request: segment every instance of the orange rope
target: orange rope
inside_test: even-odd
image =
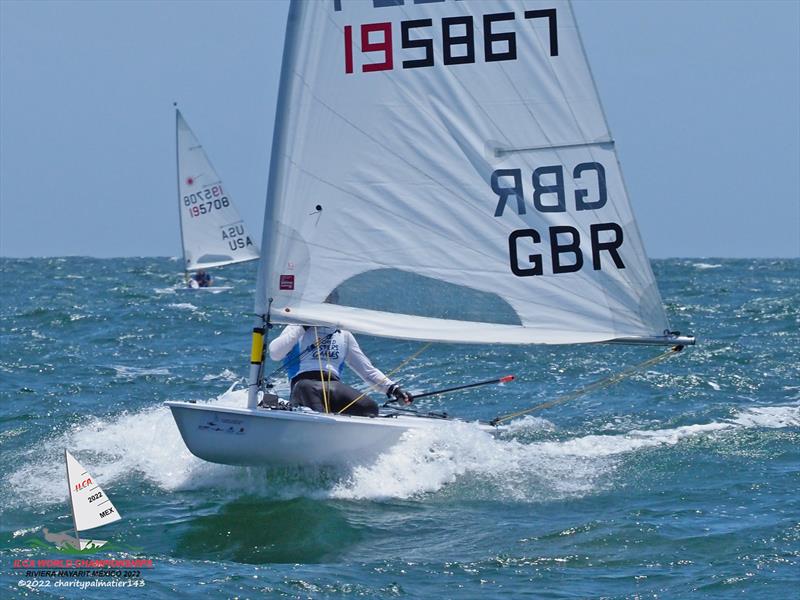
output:
[[[317,327],[314,325],[315,341],[317,351],[320,374],[320,380],[322,384],[324,406],[325,410],[325,413],[330,413],[329,404],[327,395],[326,384],[322,367],[321,356],[321,346],[320,341],[318,335]],[[329,385],[330,379],[329,377],[328,383]]]

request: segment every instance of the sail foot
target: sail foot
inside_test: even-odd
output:
[[[306,303],[297,307],[286,307],[275,312],[275,321],[290,324],[311,324],[348,329],[352,332],[398,339],[452,343],[503,344],[523,345],[534,344],[551,344],[624,343],[673,345],[693,345],[693,338],[685,337],[681,338],[667,334],[620,336],[618,331],[567,331],[559,329],[455,320],[384,312],[337,305]]]

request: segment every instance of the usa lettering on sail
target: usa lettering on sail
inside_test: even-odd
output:
[[[222,238],[228,245],[231,251],[233,251],[254,245],[250,237],[246,233],[244,226],[241,223],[221,228],[221,234]]]

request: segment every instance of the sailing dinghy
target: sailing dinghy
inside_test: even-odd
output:
[[[268,409],[257,406],[269,383],[264,375],[264,348],[270,327],[275,323],[325,326],[396,339],[456,343],[509,344],[585,344],[608,343],[660,344],[681,347],[695,340],[671,331],[625,188],[614,144],[582,46],[571,4],[562,0],[356,1],[303,2],[291,2],[286,33],[257,286],[247,406],[232,408],[184,402],[168,402],[186,445],[199,458],[224,464],[326,464],[378,456],[411,428],[447,427],[447,420],[393,413],[374,418],[311,412],[272,402]],[[494,300],[497,308],[481,311],[482,302],[462,302],[470,293]],[[428,314],[413,303],[421,299],[448,306]],[[335,290],[340,301],[326,303]]]
[[[61,540],[77,549],[99,548],[106,544],[106,540],[80,539],[80,532],[110,524],[122,518],[111,501],[92,477],[69,452],[65,449],[65,459],[70,501],[76,538],[65,536],[52,536],[65,538]],[[46,537],[49,532],[45,531]]]
[[[176,134],[179,212],[182,242],[185,289],[204,290],[218,292],[231,287],[215,286],[203,287],[194,279],[189,277],[189,273],[258,259],[259,253],[230,197],[202,147],[180,111],[176,107]]]

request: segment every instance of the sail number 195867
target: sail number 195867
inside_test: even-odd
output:
[[[409,69],[436,66],[435,40],[441,51],[441,61],[443,65],[456,65],[476,62],[476,33],[482,40],[484,62],[517,60],[517,34],[508,23],[517,21],[517,15],[513,12],[502,12],[482,15],[482,27],[476,28],[473,15],[463,15],[443,18],[435,25],[431,18],[400,21],[400,51],[402,59],[399,65],[404,69]],[[345,25],[343,29],[344,41],[344,63],[345,73],[350,74],[355,70],[355,51],[360,47],[361,72],[367,73],[394,69],[398,49],[393,37],[393,24],[389,21],[360,24],[358,39],[354,40],[353,26]],[[549,56],[558,56],[557,18],[556,9],[525,10],[521,20],[531,22],[537,19],[546,19],[549,27]]]

